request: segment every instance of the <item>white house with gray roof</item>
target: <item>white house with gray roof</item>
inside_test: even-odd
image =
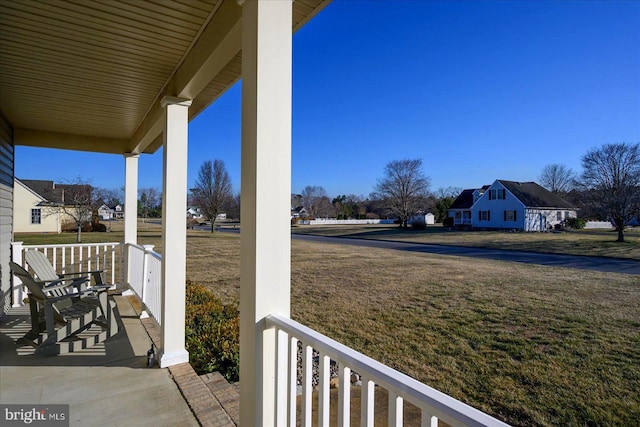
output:
[[[464,190],[454,202],[449,210],[449,215],[454,218],[454,225],[464,225],[476,229],[512,229],[526,231],[546,231],[561,223],[567,218],[577,216],[576,209],[565,200],[556,194],[549,191],[534,182],[518,182],[503,180],[496,180],[489,186],[482,187],[482,191]]]

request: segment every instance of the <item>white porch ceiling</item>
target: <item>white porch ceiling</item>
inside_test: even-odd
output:
[[[0,109],[14,130],[14,144],[110,153],[152,153],[161,146],[162,112],[160,101],[164,95],[194,99],[189,114],[192,119],[237,81],[241,74],[241,9],[236,0],[156,0],[143,2],[138,0],[106,1],[72,0],[2,0],[0,4]],[[331,0],[294,0],[292,30],[299,29]]]

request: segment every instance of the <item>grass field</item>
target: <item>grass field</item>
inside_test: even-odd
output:
[[[292,318],[309,326],[417,379],[514,425],[637,425],[640,415],[640,280],[635,275],[612,274],[502,262],[292,241]],[[235,234],[188,231],[187,278],[207,286],[227,301],[239,298],[239,237]],[[140,242],[160,245],[158,226],[141,225]],[[115,231],[104,237],[118,237]]]
[[[311,234],[333,236],[346,236],[356,238],[398,240],[423,243],[468,246],[501,249],[529,251],[635,259],[640,260],[640,226],[625,232],[625,243],[616,243],[617,233],[612,231],[595,231],[585,230],[557,233],[532,233],[493,231],[452,231],[438,225],[429,227],[425,230],[402,230],[396,225],[374,225],[358,226],[338,225],[336,226],[294,226],[293,232],[301,234]]]

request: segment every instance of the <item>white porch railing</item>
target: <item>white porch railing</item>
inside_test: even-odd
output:
[[[154,245],[140,245],[128,243],[125,246],[125,258],[127,261],[127,277],[130,288],[140,299],[143,305],[143,309],[157,321],[158,325],[162,324],[161,302],[162,294],[162,283],[161,268],[162,256],[153,251]]]
[[[37,250],[45,254],[56,271],[62,273],[86,272],[94,270],[103,270],[102,278],[105,283],[111,284],[122,283],[122,275],[120,247],[120,242],[96,243],[61,244],[25,245],[21,242],[12,242],[12,260],[28,269],[23,255],[26,250]],[[22,305],[24,295],[21,283],[14,282],[13,298],[14,306]]]
[[[302,342],[302,370],[303,374],[301,404],[301,416],[302,426],[312,426],[312,365],[313,349],[319,352],[318,385],[318,410],[316,415],[318,426],[329,426],[329,400],[330,360],[337,361],[339,368],[338,426],[348,426],[350,421],[350,384],[351,370],[360,374],[362,383],[361,396],[361,426],[374,426],[374,402],[375,384],[387,390],[389,395],[388,408],[388,426],[403,426],[403,404],[405,400],[420,409],[422,414],[421,426],[437,427],[439,419],[453,426],[505,426],[508,425],[447,395],[421,383],[323,335],[290,319],[276,315],[266,317],[266,328],[273,328],[277,329],[276,382],[277,426],[296,426],[297,364],[298,342]]]
[[[472,224],[472,220],[469,218],[457,218],[455,219],[454,220],[454,225],[470,225]]]

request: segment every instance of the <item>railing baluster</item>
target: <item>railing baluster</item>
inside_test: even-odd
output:
[[[55,271],[56,269],[57,271],[57,249],[55,246],[53,249],[53,256],[52,265]]]
[[[287,409],[288,393],[288,385],[289,350],[288,346],[289,338],[287,333],[279,329],[278,328],[276,335],[276,340],[277,344],[276,351],[277,351],[276,358],[277,367],[276,378],[276,422],[278,427],[286,427],[288,413]]]
[[[438,427],[438,419],[437,417],[432,415],[431,412],[423,408],[422,407],[421,414],[421,427]]]
[[[338,400],[338,427],[349,427],[350,423],[350,384],[351,368],[340,364],[339,375]]]
[[[388,400],[388,427],[401,427],[403,424],[403,399],[394,392],[389,389]]]
[[[116,262],[115,253],[116,247],[112,243],[110,252],[111,256],[111,283],[121,282],[121,280],[117,280],[116,278],[115,271]],[[107,253],[105,253],[105,264],[108,257]]]
[[[323,351],[319,351],[319,368],[318,411],[318,427],[329,427],[330,415],[330,358]]]
[[[369,377],[363,375],[361,378],[362,385],[361,386],[361,427],[374,427],[375,383],[367,378]]]
[[[62,249],[62,257],[61,261],[62,265],[61,264],[62,273],[67,273],[66,268],[66,247],[63,246]]]
[[[288,404],[289,412],[289,427],[297,427],[296,419],[297,383],[297,379],[298,339],[291,337],[289,345],[289,400]]]
[[[313,376],[312,365],[312,355],[313,351],[312,347],[304,343],[303,342],[302,347],[303,352],[302,357],[303,376],[302,393],[302,427],[312,427],[312,380]]]

